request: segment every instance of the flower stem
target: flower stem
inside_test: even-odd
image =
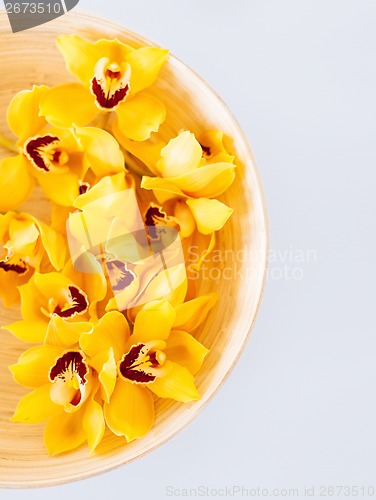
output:
[[[5,148],[12,152],[17,153],[19,153],[19,148],[16,144],[16,143],[6,138],[2,135],[0,133],[0,145]]]

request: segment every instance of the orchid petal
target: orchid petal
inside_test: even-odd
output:
[[[61,406],[54,404],[50,398],[50,390],[51,384],[49,383],[39,387],[26,395],[20,400],[14,413],[11,419],[12,422],[28,423],[31,424],[40,423],[52,416],[60,415],[62,412]]]
[[[127,54],[126,60],[130,65],[132,70],[130,83],[131,91],[135,93],[151,86],[155,82],[162,67],[168,59],[169,52],[165,49],[154,47],[143,47]]]
[[[167,345],[164,351],[168,359],[176,363],[181,366],[186,367],[194,376],[200,369],[205,357],[209,351],[189,333],[177,330],[173,330],[170,335],[167,341]]]
[[[186,202],[191,211],[196,222],[198,231],[203,234],[206,235],[210,234],[222,228],[233,212],[233,210],[221,202],[215,199],[201,198],[196,199],[188,199]]]
[[[118,143],[111,134],[99,128],[93,127],[84,127],[82,128],[76,128],[75,133],[86,153],[92,170],[97,177],[103,177],[107,175],[115,174],[121,172],[125,174],[124,157],[119,147]]]
[[[172,328],[182,330],[189,332],[193,331],[206,319],[209,312],[214,306],[218,299],[218,293],[213,292],[196,298],[179,305],[175,308],[176,314],[176,318]]]
[[[165,106],[160,100],[153,96],[142,92],[121,104],[116,111],[118,122],[118,127],[125,136],[132,140],[139,141],[143,141],[149,138],[152,132],[157,132],[160,125],[164,122],[166,114]]]
[[[92,324],[88,322],[70,322],[57,315],[52,315],[52,316],[48,325],[46,336],[44,340],[45,344],[68,347],[72,346],[78,342],[82,334],[90,332],[93,328]]]
[[[173,324],[175,320],[176,314],[174,309],[166,300],[160,300],[147,303],[138,313],[136,317],[133,334],[130,339],[133,345],[140,342],[144,343],[153,340],[166,340],[169,336]]]
[[[106,422],[111,431],[115,434],[125,436],[128,442],[138,438],[142,437],[149,432],[154,421],[154,404],[153,397],[150,391],[144,387],[119,378],[109,403],[104,403],[104,413]]]
[[[84,126],[91,122],[97,115],[99,111],[94,102],[94,98],[88,89],[79,83],[69,83],[57,86],[49,90],[41,101],[40,108],[40,114],[45,117],[48,122],[55,126],[59,127]]]
[[[40,86],[33,86],[32,90],[24,90],[15,95],[10,104],[7,111],[7,118],[8,124],[13,133],[19,138],[22,144],[27,139],[35,135],[43,128],[47,125],[47,123],[44,117],[39,116],[39,106],[41,100],[49,90],[48,86],[42,85]]]
[[[87,437],[83,425],[84,407],[79,410],[79,411],[68,413],[64,411],[57,415],[50,417],[45,427],[44,438],[45,445],[49,454],[52,455],[72,450],[76,448],[86,441]]]
[[[148,388],[159,397],[164,398],[169,398],[183,402],[188,402],[200,399],[200,396],[195,385],[193,376],[188,369],[175,363],[171,362],[171,368],[165,376],[159,377],[152,383],[148,384]]]
[[[5,212],[16,208],[28,199],[34,186],[34,181],[29,171],[29,163],[23,155],[16,155],[18,156],[8,157],[0,160],[0,190],[1,194],[0,203],[0,211]]]
[[[105,423],[102,406],[92,398],[87,403],[84,412],[82,423],[83,429],[86,433],[88,444],[90,449],[91,455],[102,439],[105,431]]]
[[[48,323],[46,317],[46,321],[42,321],[38,319],[23,320],[17,321],[11,324],[2,327],[2,329],[6,329],[10,331],[14,336],[26,342],[35,343],[39,343],[44,341],[46,335]]]
[[[94,44],[76,35],[62,35],[57,38],[57,46],[65,61],[68,71],[84,83],[89,84],[92,77],[93,77],[95,65],[98,59],[98,54]]]
[[[192,132],[185,131],[172,140],[162,149],[160,158],[156,165],[158,171],[162,177],[177,177],[187,173],[199,167],[202,156],[202,148]]]
[[[16,364],[9,366],[11,372],[15,381],[20,384],[27,387],[34,388],[47,384],[49,381],[49,373],[50,369],[54,364],[58,356],[61,355],[62,349],[61,347],[45,345],[39,345],[31,348],[24,352],[19,358]]]
[[[80,347],[89,357],[94,357],[104,351],[107,352],[111,348],[113,349],[116,361],[117,359],[118,361],[125,351],[130,334],[128,323],[125,318],[120,312],[114,311],[106,313],[95,325],[92,332],[83,334],[80,339]]]

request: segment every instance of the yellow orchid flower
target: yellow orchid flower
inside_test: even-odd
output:
[[[164,193],[170,193],[169,197],[208,198],[214,198],[220,195],[230,187],[235,177],[235,165],[228,161],[210,162],[205,159],[210,157],[192,133],[186,130],[170,141],[161,151],[160,156],[155,166],[157,177],[143,176],[141,187]],[[222,160],[222,154],[214,155],[215,159],[218,155]]]
[[[2,327],[8,330],[17,337],[27,342],[38,343],[43,342],[61,345],[71,345],[72,336],[77,343],[77,337],[90,319],[92,315],[96,316],[95,309],[97,302],[106,295],[106,282],[100,272],[100,267],[98,263],[93,261],[93,272],[84,274],[75,271],[69,261],[62,273],[54,272],[43,274],[36,272],[27,283],[19,287],[21,299],[21,311],[23,319]]]
[[[80,194],[74,201],[71,207],[64,207],[54,204],[52,208],[51,222],[51,226],[62,234],[66,234],[67,226],[67,222],[69,215],[97,198],[105,197],[113,193],[129,189],[135,190],[135,180],[133,175],[124,169],[124,172],[100,178],[93,175],[85,176],[84,180],[80,182]]]
[[[168,51],[157,47],[144,47],[135,49],[121,42],[117,39],[111,40],[102,39],[93,43],[76,35],[61,35],[57,41],[57,45],[65,60],[68,70],[82,82],[65,84],[55,87],[48,92],[41,103],[41,113],[51,123],[57,126],[69,127],[73,124],[83,126],[92,122],[99,112],[115,112],[118,126],[126,137],[133,140],[142,141],[148,138],[153,131],[157,131],[165,118],[165,107],[157,98],[144,91],[154,83],[161,68],[168,58]]]
[[[84,184],[82,180],[89,170],[99,177],[125,171],[123,155],[116,140],[106,131],[93,127],[78,127],[70,130],[51,126],[40,114],[40,104],[49,91],[48,86],[34,86],[32,90],[20,91],[9,104],[7,117],[10,128],[19,139],[17,143],[21,152],[16,156],[6,158],[0,161],[0,188],[2,195],[0,202],[0,211],[6,211],[16,208],[28,198],[36,180],[42,188],[48,198],[59,205],[70,206],[82,191]]]
[[[128,442],[145,435],[151,429],[154,419],[154,395],[164,398],[170,398],[186,403],[200,398],[194,382],[194,376],[200,369],[208,350],[186,331],[173,329],[177,314],[173,308],[166,300],[148,302],[137,314],[132,335],[123,315],[117,312],[110,312],[100,320],[97,326],[90,332],[81,334],[80,347],[87,355],[94,359],[100,357],[102,353],[111,352],[111,357],[105,358],[102,367],[97,368],[106,375],[102,386],[104,397],[104,413],[106,424],[114,434],[125,437]],[[116,320],[116,328],[106,328],[107,315],[112,315],[112,321]]]
[[[83,274],[91,272],[91,263],[93,259],[101,264],[103,273],[107,280],[109,294],[105,297],[104,310],[125,310],[137,307],[151,300],[165,298],[174,303],[179,303],[184,300],[187,288],[187,284],[183,253],[177,231],[164,231],[163,238],[156,241],[152,236],[155,225],[145,228],[137,200],[133,189],[119,189],[122,185],[113,183],[113,179],[103,180],[86,193],[77,198],[74,205],[81,210],[69,215],[68,224],[68,241],[74,267]],[[89,266],[86,270],[86,261]]]
[[[21,355],[16,365],[9,366],[16,382],[33,390],[27,394],[20,400],[11,420],[15,422],[32,424],[46,422],[44,437],[46,448],[51,455],[68,451],[76,448],[87,441],[92,453],[101,440],[105,430],[105,424],[102,406],[95,398],[98,387],[98,375],[91,364],[91,360],[77,346],[69,349],[55,345],[42,345],[31,348]]]
[[[59,270],[64,266],[66,257],[66,245],[64,237],[34,217],[26,213],[9,212],[4,215],[0,214],[0,240],[2,247],[2,251],[0,255],[0,294],[6,306],[10,306],[19,300],[19,293],[17,287],[27,282],[36,270]]]

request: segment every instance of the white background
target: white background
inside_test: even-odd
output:
[[[276,488],[300,488],[299,498],[304,498],[304,487],[315,487],[315,498],[320,498],[320,485],[376,486],[376,427],[375,244],[376,132],[376,0],[117,0],[80,0],[79,9],[106,17],[165,46],[204,77],[228,103],[250,140],[263,181],[270,220],[271,262],[264,299],[250,342],[227,383],[196,421],[157,451],[121,469],[82,482],[44,490],[0,491],[4,500],[81,498],[100,499],[165,499],[168,485],[178,489],[203,486],[218,489],[225,487],[263,488],[276,498],[282,498],[286,491],[272,491]]]

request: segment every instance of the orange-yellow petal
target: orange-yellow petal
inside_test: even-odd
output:
[[[82,423],[83,429],[86,434],[89,447],[92,454],[102,439],[105,431],[105,423],[102,406],[92,398],[87,402],[84,412]]]
[[[124,353],[129,339],[130,333],[128,323],[124,316],[119,312],[113,311],[107,313],[95,324],[92,333],[84,333],[80,338],[80,347],[85,353],[91,357],[95,357],[102,352],[108,352],[111,347],[114,351],[115,359],[119,360]]]
[[[147,342],[153,340],[166,340],[169,336],[173,324],[175,320],[176,314],[174,309],[166,300],[159,300],[157,301],[149,302],[139,311],[136,317],[133,334],[132,335],[130,341],[135,344],[139,342]]]
[[[79,83],[70,83],[57,86],[49,90],[43,98],[40,105],[40,114],[45,117],[48,122],[55,126],[60,127],[84,126],[91,122],[98,114],[98,109],[95,105],[93,96],[88,89]]]
[[[1,194],[0,203],[0,212],[5,212],[16,208],[28,199],[34,186],[34,181],[29,171],[29,163],[24,156],[25,155],[19,155],[5,158],[0,161],[0,190]]]
[[[25,90],[18,93],[12,100],[7,111],[7,120],[10,128],[15,135],[19,137],[21,143],[37,134],[41,129],[47,125],[45,118],[39,115],[39,108],[40,102],[49,89],[46,85],[42,85],[40,86],[33,86],[32,90]]]
[[[195,385],[193,376],[187,368],[179,365],[177,363],[171,362],[171,368],[164,377],[159,377],[152,383],[148,384],[148,388],[159,397],[164,398],[169,398],[183,402],[188,402],[200,399],[200,396]]]
[[[2,327],[2,329],[6,329],[10,331],[13,335],[22,340],[26,342],[35,343],[39,343],[44,341],[46,335],[48,322],[46,317],[46,321],[41,320],[37,319],[29,319],[17,321],[11,324]]]
[[[209,351],[189,333],[178,330],[173,330],[170,335],[170,336],[166,342],[166,348],[164,351],[168,359],[186,368],[194,375],[200,370],[205,357]]]
[[[20,384],[27,387],[34,388],[47,384],[49,381],[49,372],[51,368],[55,363],[57,357],[61,355],[62,351],[62,347],[44,345],[40,345],[31,348],[24,352],[19,358],[16,364],[9,366],[11,372],[15,381]]]
[[[168,59],[169,52],[165,49],[154,47],[143,47],[127,54],[126,59],[130,65],[132,70],[130,83],[131,91],[134,93],[138,92],[150,86],[155,82],[162,67]]]
[[[104,403],[104,413],[106,422],[111,431],[115,434],[120,436],[124,435],[128,442],[146,435],[150,430],[154,421],[154,402],[151,392],[146,388],[119,378],[109,403]]]
[[[52,416],[47,422],[44,434],[44,440],[48,453],[51,455],[68,451],[76,448],[86,441],[87,438],[86,433],[83,427],[83,420],[84,412],[83,407],[79,411],[68,413],[64,411],[59,414],[60,415]]]
[[[70,207],[79,194],[79,176],[72,172],[68,171],[68,172],[59,174],[51,173],[37,173],[36,177],[47,198],[57,204],[66,207]]]
[[[117,376],[117,360],[115,359],[113,347],[106,351],[101,351],[96,355],[90,359],[90,364],[95,370],[98,374],[98,379],[100,383],[100,388],[101,396],[104,401],[108,403],[113,392],[115,387]]]
[[[48,325],[46,336],[44,342],[48,345],[69,347],[72,346],[78,342],[82,334],[92,331],[93,325],[88,322],[70,322],[55,314],[51,318]]]
[[[50,400],[50,390],[51,384],[49,383],[34,390],[26,395],[20,400],[14,413],[11,419],[12,422],[27,423],[33,424],[42,422],[52,416],[60,415],[62,411],[61,406],[57,405]]]
[[[58,270],[62,269],[64,265],[66,257],[66,246],[65,241],[63,236],[53,229],[47,225],[35,219],[35,223],[39,230],[40,235],[43,246],[52,265]]]
[[[176,318],[173,327],[175,329],[191,332],[195,330],[206,319],[208,314],[218,300],[218,293],[213,292],[196,298],[179,305],[175,308],[176,314]]]
[[[134,97],[122,103],[116,111],[118,120],[117,124],[119,129],[127,138],[137,141],[143,141],[149,138],[152,132],[157,132],[160,125],[164,122],[166,114],[165,106],[160,100],[153,96],[143,92],[138,94]]]
[[[68,70],[85,84],[89,84],[94,74],[94,69],[98,59],[98,54],[94,44],[91,42],[82,38],[77,35],[62,35],[57,38],[57,46],[65,61]]]

